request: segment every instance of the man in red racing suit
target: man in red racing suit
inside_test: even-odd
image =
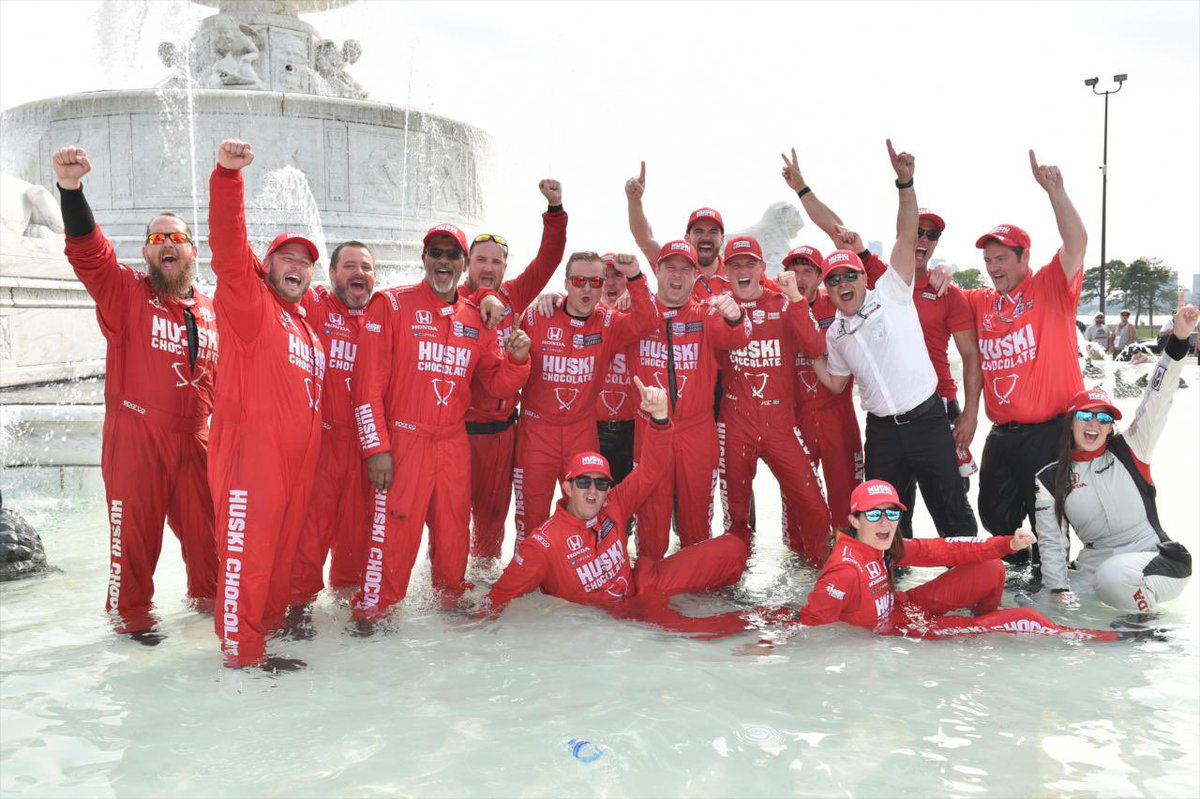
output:
[[[464,233],[448,222],[431,228],[424,237],[422,258],[426,277],[416,285],[379,292],[369,306],[360,342],[361,352],[354,386],[355,412],[362,452],[367,459],[368,478],[377,489],[362,586],[351,606],[357,621],[375,622],[406,596],[423,529],[428,521],[433,585],[449,602],[457,599],[466,588],[464,578],[469,548],[470,457],[464,418],[471,401],[471,381],[478,378],[493,397],[513,397],[527,379],[529,338],[515,330],[505,346],[510,358],[502,357],[496,338],[485,328],[478,309],[458,292],[467,247]],[[393,483],[393,467],[404,471]]]
[[[305,516],[320,449],[321,395],[325,364],[324,350],[300,303],[310,284],[318,249],[300,234],[282,233],[271,243],[261,264],[248,244],[243,203],[244,190],[241,170],[254,160],[250,144],[230,139],[220,145],[217,166],[210,179],[209,243],[213,254],[212,267],[218,279],[215,302],[222,345],[221,377],[216,386],[208,476],[214,500],[219,560],[218,603],[214,622],[227,667],[262,664],[270,668],[292,668],[299,661],[265,657],[265,634],[281,626],[289,600],[292,563]]]
[[[114,249],[95,222],[82,190],[81,179],[92,167],[83,148],[69,147],[57,150],[51,162],[60,191],[68,261],[96,304],[96,314],[107,343],[102,464],[110,528],[110,562],[106,609],[117,618],[118,630],[152,646],[160,640],[152,610],[153,576],[162,545],[164,518],[179,540],[187,573],[187,596],[198,604],[211,604],[215,592],[216,564],[211,498],[206,477],[208,425],[218,353],[218,336],[212,300],[193,289],[196,249],[185,221],[172,214],[159,214],[149,222],[143,254],[149,274],[138,273],[118,263]]]

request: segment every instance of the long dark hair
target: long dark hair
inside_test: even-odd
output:
[[[897,527],[891,545],[884,553],[884,563],[888,574],[889,586],[894,589],[896,578],[896,572],[904,555],[904,539],[899,528]],[[857,540],[857,530],[849,525],[834,529],[831,534],[825,560],[832,554],[837,535],[840,533]]]
[[[1057,524],[1061,528],[1066,518],[1065,513],[1065,502],[1072,489],[1072,483],[1073,463],[1071,455],[1074,448],[1073,432],[1074,414],[1070,413],[1065,416],[1057,447],[1058,460],[1053,485],[1054,507]],[[1115,433],[1115,424],[1110,430],[1105,443],[1107,445]]]

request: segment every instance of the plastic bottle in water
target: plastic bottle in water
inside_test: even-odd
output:
[[[572,739],[567,742],[567,746],[574,758],[585,763],[590,763],[594,762],[602,757],[604,753],[602,748],[598,745],[586,740],[580,739]]]
[[[968,448],[964,447],[958,447],[957,452],[958,471],[960,475],[965,478],[969,477],[977,472],[978,468]]]

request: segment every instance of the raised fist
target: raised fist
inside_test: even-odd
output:
[[[528,358],[531,347],[531,339],[524,331],[519,328],[515,328],[509,337],[506,345],[506,349],[509,359],[513,362],[519,364],[525,363]]]
[[[790,161],[786,155],[781,154],[784,164],[782,172],[782,176],[789,187],[794,191],[798,192],[807,186],[799,168],[798,161],[795,149],[792,147]]]
[[[1030,148],[1029,153],[1030,166],[1035,179],[1042,188],[1049,193],[1063,190],[1063,179],[1058,166],[1042,165],[1038,164],[1034,151]]]
[[[625,190],[627,197],[630,201],[640,201],[645,191],[646,169],[644,161],[641,161],[639,176],[628,179],[625,185]]]
[[[254,159],[252,147],[249,143],[234,139],[223,140],[219,147],[217,155],[218,164],[226,169],[239,170],[249,165]]]
[[[616,269],[627,278],[633,278],[640,274],[640,267],[636,256],[628,254],[616,254],[614,260],[614,264]]]
[[[741,318],[742,310],[740,306],[731,294],[722,294],[714,297],[710,300],[712,307],[718,311],[725,319],[731,322],[736,322]]]
[[[1194,305],[1185,305],[1178,310],[1174,317],[1174,334],[1178,339],[1186,340],[1195,329],[1200,318],[1200,311]]]
[[[537,313],[544,318],[548,319],[554,316],[558,308],[563,302],[563,295],[555,293],[547,293],[538,297],[535,302]]]
[[[562,204],[562,189],[559,181],[552,179],[544,179],[539,182],[538,186],[539,190],[547,200],[548,205],[553,206],[557,206]]]
[[[845,249],[856,253],[860,253],[866,249],[865,245],[860,235],[854,231],[839,225],[837,228],[838,237],[837,246],[840,249]]]
[[[82,177],[91,171],[91,165],[85,150],[79,147],[65,147],[58,150],[52,157],[52,166],[58,184],[62,189],[75,190],[80,189]]]
[[[893,147],[891,140],[887,139],[886,141],[889,157],[897,176],[897,181],[901,183],[905,183],[912,180],[915,168],[915,157],[905,151],[897,154]]]
[[[480,302],[479,311],[485,325],[489,330],[494,329],[503,321],[505,314],[505,308],[503,303],[498,297],[493,294],[487,294]]]
[[[634,376],[632,380],[640,395],[641,402],[640,408],[654,419],[661,421],[668,419],[668,403],[666,391],[655,386],[645,386],[638,377]]]
[[[785,296],[793,302],[799,302],[802,296],[799,290],[795,273],[788,270],[782,270],[775,281]]]

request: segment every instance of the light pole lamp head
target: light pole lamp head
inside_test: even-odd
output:
[[[1128,79],[1128,74],[1118,74],[1113,77],[1114,81],[1120,84]]]
[[[1092,77],[1084,81],[1085,86],[1094,88],[1098,83],[1098,77]]]

